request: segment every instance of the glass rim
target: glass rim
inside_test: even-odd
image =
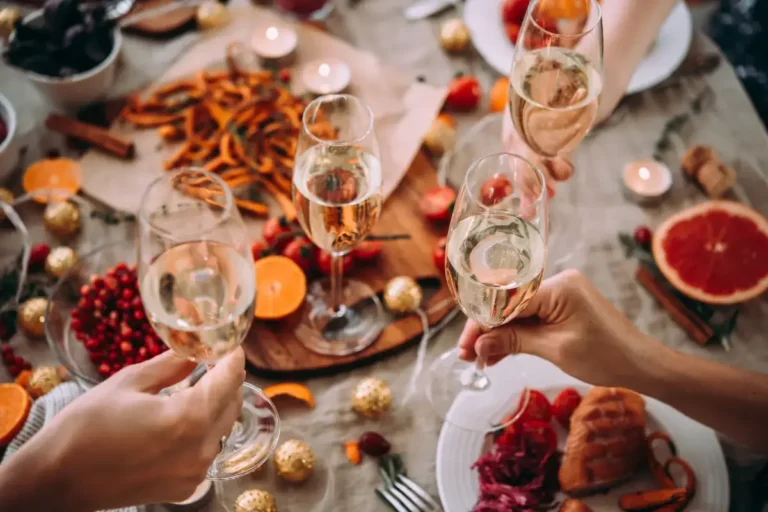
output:
[[[330,146],[340,146],[354,144],[360,142],[373,132],[374,116],[371,107],[357,96],[351,94],[341,93],[335,94],[328,94],[317,97],[306,106],[302,115],[302,131],[319,144]],[[367,127],[362,135],[352,139],[335,139],[331,140],[318,137],[307,128],[308,124],[307,116],[310,111],[310,107],[314,105],[341,98],[348,100],[352,100],[364,108],[368,115],[368,120]]]
[[[597,10],[597,15],[595,21],[586,29],[576,34],[570,34],[566,35],[550,31],[540,25],[532,14],[533,9],[540,4],[542,0],[532,0],[529,5],[526,16],[530,22],[539,30],[548,35],[554,36],[563,39],[577,39],[589,34],[602,22],[602,8],[600,4],[597,0],[588,0]]]
[[[149,213],[145,207],[146,201],[153,187],[157,184],[164,180],[173,178],[184,173],[193,172],[208,178],[221,186],[224,197],[224,203],[221,207],[223,211],[222,217],[216,221],[213,225],[202,231],[201,234],[207,233],[229,219],[234,206],[233,195],[231,190],[224,180],[217,175],[202,168],[190,166],[168,171],[164,171],[162,175],[152,180],[143,193],[141,199],[141,205],[139,206],[138,219],[139,223],[147,226],[153,232],[167,239],[176,240],[167,229],[161,228],[154,223],[149,217]]]
[[[479,167],[482,162],[488,159],[500,157],[505,157],[520,161],[530,167],[540,179],[542,187],[540,193],[536,199],[527,206],[532,207],[544,203],[548,195],[546,179],[542,171],[528,159],[516,153],[504,152],[497,152],[479,157],[471,163],[464,177],[462,188],[469,191],[468,183],[469,177]],[[482,203],[474,194],[470,193],[469,196],[472,202],[484,210],[491,211],[495,209],[493,205],[489,206]]]

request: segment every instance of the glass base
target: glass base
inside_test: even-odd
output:
[[[384,325],[384,316],[382,306],[378,297],[368,285],[359,281],[344,279],[342,290],[342,307],[334,313],[330,308],[330,280],[325,279],[313,282],[308,291],[300,325],[296,329],[295,334],[302,344],[310,350],[323,355],[343,356],[359,352],[371,345],[378,337]]]
[[[525,375],[519,368],[515,368],[517,387],[512,389],[493,386],[493,369],[482,371],[478,370],[475,364],[460,360],[456,349],[442,354],[430,367],[426,385],[426,396],[435,413],[447,423],[464,430],[486,433],[501,429],[516,421],[527,403],[529,396]]]
[[[280,419],[276,408],[272,402],[261,390],[250,384],[243,383],[243,406],[240,417],[233,427],[231,434],[223,443],[222,450],[209,469],[207,476],[209,480],[227,480],[236,478],[252,472],[264,464],[269,458],[275,449],[280,436]]]

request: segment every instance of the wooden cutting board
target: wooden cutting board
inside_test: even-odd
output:
[[[401,275],[418,276],[425,290],[424,310],[435,309],[428,317],[432,326],[454,308],[444,281],[444,274],[434,266],[432,253],[438,239],[446,234],[448,224],[436,225],[426,220],[420,212],[419,202],[424,193],[436,184],[436,173],[427,158],[419,151],[403,180],[385,203],[381,217],[374,230],[374,234],[411,234],[410,240],[384,242],[384,248],[377,261],[365,266],[358,266],[348,274],[367,283],[380,293],[389,279]],[[293,333],[298,321],[299,312],[286,319],[271,323],[256,320],[243,345],[250,370],[255,375],[271,378],[300,378],[338,373],[372,363],[418,342],[422,333],[422,323],[416,314],[394,319],[385,328],[375,343],[358,354],[339,357],[316,354],[303,346]]]

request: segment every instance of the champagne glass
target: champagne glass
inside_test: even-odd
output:
[[[464,313],[486,330],[501,326],[509,322],[524,310],[537,291],[542,279],[547,255],[547,196],[545,179],[541,171],[523,157],[508,153],[499,153],[480,158],[470,166],[456,200],[446,243],[446,280],[451,293]],[[496,393],[491,392],[491,380],[484,370],[485,362],[479,359],[473,364],[460,360],[455,349],[438,358],[431,366],[426,391],[435,412],[449,423],[462,429],[487,432],[502,428],[515,421],[519,415],[499,408],[498,393],[504,393],[506,400],[516,392],[520,393],[521,413],[527,403],[528,395],[524,375],[517,373],[518,389],[498,389]]]
[[[150,184],[143,196],[138,217],[138,272],[140,293],[148,319],[160,338],[178,355],[201,364],[188,381],[181,383],[180,387],[192,385],[204,372],[206,367],[237,348],[241,344],[253,321],[256,289],[255,270],[245,225],[234,203],[230,188],[217,176],[199,169],[190,168],[165,173]],[[259,388],[243,383],[243,410],[229,437],[222,441],[222,451],[208,470],[208,478],[213,480],[234,478],[255,470],[267,460],[275,447],[279,436],[279,418],[276,408]]]
[[[585,0],[581,2],[564,2],[557,0],[531,0],[515,49],[512,68],[510,75],[509,100],[511,119],[520,140],[538,155],[548,158],[569,154],[577,147],[592,127],[598,112],[598,102],[603,83],[603,36],[601,6],[596,0]],[[562,212],[558,211],[550,215],[550,249],[558,254],[552,254],[558,262],[566,262],[580,243],[578,229],[579,223],[572,221],[573,205],[565,203],[570,221],[566,223]]]
[[[310,103],[304,111],[301,131],[298,138],[292,189],[292,195],[300,225],[314,244],[331,255],[330,279],[315,281],[310,287],[300,323],[296,331],[297,338],[310,350],[327,355],[345,355],[359,352],[374,342],[382,329],[383,315],[380,301],[371,288],[363,282],[342,278],[343,258],[370,233],[380,214],[382,178],[378,144],[373,128],[372,110],[354,95],[334,94],[319,97]]]

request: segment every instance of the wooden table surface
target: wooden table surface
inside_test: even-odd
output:
[[[768,167],[768,136],[730,66],[724,59],[714,72],[692,74],[682,69],[663,85],[627,99],[606,125],[597,130],[579,149],[575,158],[577,173],[572,181],[560,189],[553,206],[556,215],[573,226],[582,245],[578,255],[563,266],[578,267],[602,292],[638,326],[676,349],[757,371],[768,371],[768,345],[763,334],[768,326],[768,301],[762,298],[745,305],[729,352],[718,346],[699,347],[690,340],[633,280],[635,261],[625,260],[616,234],[644,223],[654,228],[666,216],[684,206],[702,200],[700,192],[680,179],[678,159],[690,143],[709,143],[738,170],[741,198],[768,215],[768,187],[765,183],[765,171]],[[371,374],[388,379],[397,396],[402,394],[414,365],[415,349],[353,373],[308,381],[319,403],[313,411],[281,403],[281,415],[289,426],[300,429],[314,442],[321,460],[334,472],[336,491],[332,511],[384,510],[371,491],[379,479],[372,463],[355,468],[345,461],[340,443],[357,437],[362,430],[378,430],[385,434],[404,457],[410,475],[435,495],[435,448],[441,423],[423,408],[396,406],[393,415],[378,422],[363,422],[349,410],[349,389],[360,378]],[[486,89],[497,76],[475,53],[453,58],[441,51],[437,37],[440,20],[457,15],[449,12],[431,20],[411,23],[402,18],[402,10],[411,0],[337,0],[337,9],[328,23],[330,32],[429,82],[443,85],[459,70],[476,74]],[[693,116],[691,125],[665,154],[665,160],[676,173],[672,194],[657,208],[641,208],[624,200],[618,178],[623,164],[639,157],[650,157],[665,123],[673,116],[690,111],[690,103],[704,91],[707,98],[702,112]],[[63,146],[60,139],[41,130],[42,120],[50,108],[21,78],[0,63],[0,90],[9,97],[18,110],[23,141],[29,148],[24,162],[32,162],[50,148]],[[123,67],[116,95],[146,84],[199,36],[192,32],[166,42],[148,41],[126,36]],[[756,510],[748,500],[750,478],[761,461],[724,444],[730,461],[733,510]],[[428,354],[431,358],[453,346],[463,323],[456,319],[433,341]],[[688,61],[720,52],[709,39],[697,32]],[[44,342],[18,350],[36,360],[50,360]],[[483,110],[459,117],[462,132],[483,115]],[[0,255],[12,254],[17,248],[0,243]],[[114,236],[132,236],[120,226]],[[43,233],[39,225],[32,225],[32,233]],[[233,0],[234,5],[246,5],[245,0]],[[10,377],[0,369],[0,381]]]

